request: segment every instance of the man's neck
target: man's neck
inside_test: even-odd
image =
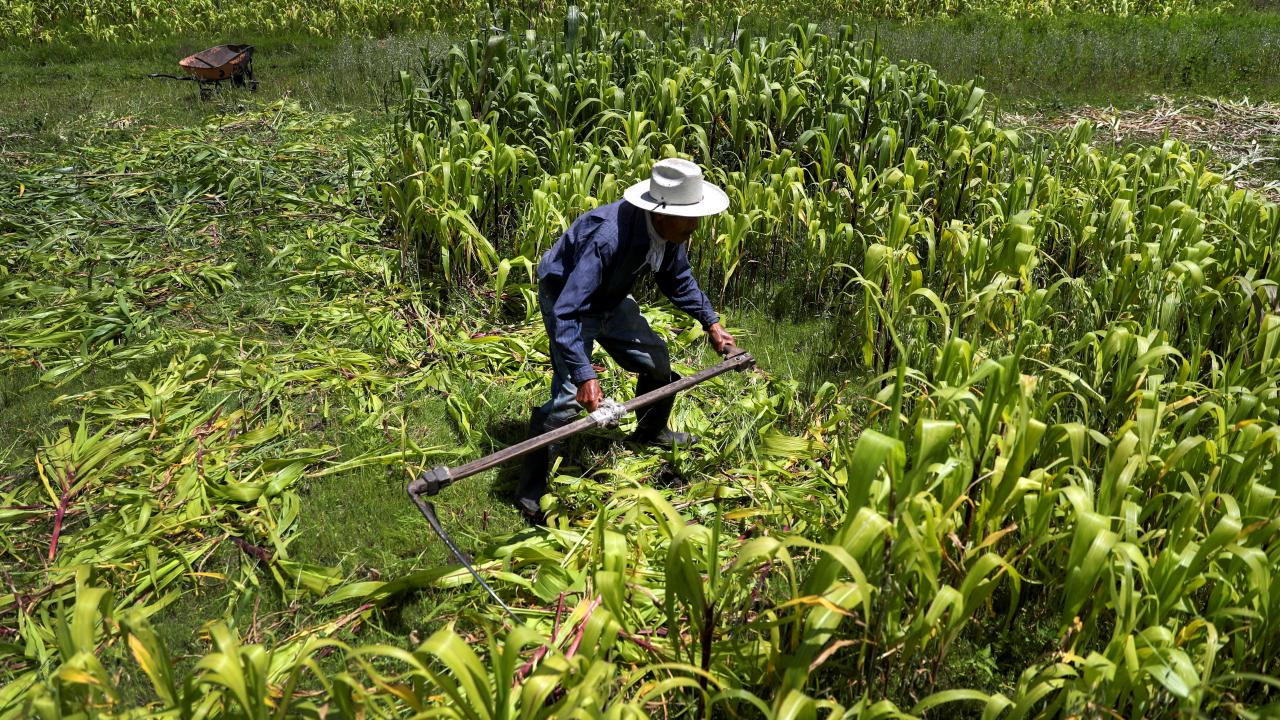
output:
[[[650,211],[645,211],[646,225],[649,232],[652,237],[656,237],[660,239],[664,242],[667,242],[666,238],[661,234],[653,220],[654,213]]]
[[[646,262],[656,273],[665,255],[667,242],[657,230],[653,222],[652,213],[646,211],[646,224],[649,241]]]

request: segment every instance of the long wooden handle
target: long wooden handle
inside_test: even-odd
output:
[[[581,431],[599,426],[599,422],[590,415],[571,423],[508,447],[486,456],[454,468],[439,466],[426,471],[409,485],[408,490],[411,495],[425,494],[432,496],[451,483],[485,471],[506,462],[565,439]],[[693,375],[681,378],[662,387],[636,397],[622,404],[625,413],[631,413],[660,401],[726,372],[743,369],[754,365],[754,358],[748,353],[734,348],[735,352],[717,365],[704,369]]]

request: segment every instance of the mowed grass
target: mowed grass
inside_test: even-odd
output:
[[[415,68],[420,62],[420,49],[433,43],[430,37],[412,35],[387,38],[319,38],[302,35],[163,38],[147,44],[113,44],[101,43],[10,46],[0,50],[0,152],[45,150],[114,137],[131,137],[149,127],[169,127],[196,124],[282,99],[292,99],[313,110],[350,111],[365,117],[379,117],[395,99],[397,70]],[[245,42],[255,45],[254,69],[261,82],[257,93],[225,86],[209,100],[201,102],[196,83],[146,78],[151,73],[183,74],[176,62],[189,54],[223,42]]]
[[[138,228],[159,264],[181,265],[188,242],[203,243],[211,264],[235,262],[235,284],[213,299],[154,308],[156,326],[179,335],[224,332],[284,354],[300,345],[317,344],[295,325],[280,322],[281,315],[306,311],[309,300],[286,280],[291,273],[323,263],[327,256],[300,238],[310,229],[321,232],[333,222],[322,205],[303,209],[301,221],[281,220],[280,215],[299,215],[299,208],[272,206],[269,194],[248,196],[221,209],[195,205],[188,220],[166,236],[151,232],[157,212],[190,205],[189,187],[126,177],[119,188],[129,197],[135,188],[149,188],[147,203],[122,202],[107,209],[112,220]],[[410,468],[402,464],[381,464],[299,481],[296,488],[303,508],[289,547],[293,561],[334,569],[347,582],[374,581],[453,564],[405,494]],[[350,398],[318,389],[292,398],[281,410],[303,419],[297,433],[279,449],[334,446],[336,463],[395,446],[403,432],[423,446],[459,449],[461,459],[475,457],[523,439],[529,408],[542,401],[546,385],[506,390],[484,377],[459,375],[452,390],[474,408],[472,440],[459,429],[439,391],[402,391],[383,399],[403,409],[393,420],[369,425],[338,411]],[[257,564],[250,552],[228,541],[202,560],[197,570],[208,575],[152,617],[158,630],[181,662],[190,665],[209,647],[203,631],[209,622],[224,620],[257,641],[274,643],[351,611],[285,599],[265,572],[240,572]],[[66,397],[153,378],[171,361],[183,362],[213,347],[196,343],[127,362],[98,361],[66,383],[43,382],[38,364],[6,365],[0,376],[0,438],[0,483],[26,483],[35,480],[34,455],[62,428],[81,419],[84,407]],[[451,486],[436,499],[442,518],[464,549],[482,551],[493,538],[512,534],[527,526],[507,500],[519,469],[516,463]],[[427,588],[424,580],[416,591],[396,599],[371,618],[345,625],[335,636],[342,639],[409,644],[479,600],[474,595]],[[261,170],[265,177],[304,176],[312,186],[338,187],[346,183],[345,155],[376,153],[383,127],[375,111],[368,107],[341,135],[323,140],[329,152],[300,166],[282,153]],[[727,318],[767,368],[776,362],[782,375],[815,358],[803,352],[804,334],[770,321],[765,314],[745,311]],[[243,137],[256,144],[296,141],[260,127],[260,108],[255,98],[245,98],[248,109],[228,117],[204,115],[197,124],[213,120],[242,128],[206,134],[233,149]],[[151,145],[174,142],[164,131],[136,126],[98,137],[94,142],[112,144],[123,163]],[[92,174],[91,156],[57,139],[24,159],[38,166],[72,166]],[[615,375],[610,381],[616,392],[626,392],[626,379]],[[76,225],[65,217],[46,217],[56,228]],[[371,250],[379,239],[367,235],[360,240]],[[49,547],[45,524],[37,548]],[[21,261],[15,256],[5,262],[19,272]],[[319,118],[334,115],[332,110],[312,110]],[[84,282],[84,273],[69,272],[75,282]],[[138,677],[133,684],[142,692],[147,684]],[[616,444],[608,452],[633,452]],[[197,161],[178,159],[195,170]],[[98,283],[109,275],[100,266]],[[0,321],[11,314],[0,307]],[[181,124],[176,114],[166,122]]]
[[[290,552],[296,561],[334,568],[348,579],[375,578],[384,572],[438,566],[447,561],[442,545],[435,541],[403,492],[408,478],[402,468],[360,468],[300,484],[298,490],[304,507]],[[261,220],[299,211],[253,202],[198,218],[191,227],[216,227],[216,240],[204,236],[210,263],[235,262],[235,285],[212,301],[154,308],[156,325],[176,334],[222,332],[282,350],[298,344],[298,329],[279,324],[275,317],[300,302],[280,282],[287,273],[279,255],[307,231],[305,218],[296,225]],[[62,428],[81,419],[82,405],[65,397],[148,379],[172,360],[182,362],[209,349],[198,343],[127,362],[99,361],[66,383],[41,382],[42,368],[36,362],[6,365],[0,376],[0,484],[35,482],[34,455]],[[201,631],[206,623],[226,617],[232,625],[266,639],[283,639],[314,623],[331,619],[336,610],[284,600],[267,575],[253,585],[243,586],[234,570],[253,560],[227,541],[198,568],[210,576],[155,616],[156,625],[180,657],[208,649]],[[308,419],[283,448],[328,445],[338,448],[338,462],[384,444],[387,427],[360,428],[339,422],[324,422],[317,408],[324,403],[345,401],[318,391],[293,401],[287,411]],[[266,174],[305,174],[311,183],[338,187],[346,182],[345,151],[374,152],[383,127],[369,106],[345,135],[370,140],[337,141],[325,161],[300,167],[284,155]],[[461,508],[449,516],[465,525],[506,531],[521,526],[518,515],[478,483],[454,492],[441,506]],[[413,438],[430,446],[464,446],[439,397],[428,392],[405,398],[403,420]],[[140,229],[154,227],[153,209],[179,209],[190,204],[189,187],[180,184],[157,188],[146,203],[123,202],[106,210],[105,216]],[[59,137],[41,139],[22,155],[32,165],[70,165],[86,171],[89,158]],[[116,130],[95,142],[117,142],[121,158],[132,157],[128,148],[168,141],[142,125]],[[190,241],[189,230],[182,227],[168,238],[143,229],[138,237],[148,237],[159,264],[180,264],[179,254],[166,261],[166,249]],[[256,98],[244,98],[247,110],[224,117],[202,111],[191,123],[245,121],[257,124],[261,105]],[[414,601],[397,610],[396,615],[425,616],[448,606],[422,599],[420,614]],[[303,267],[322,260],[304,243],[296,262]],[[416,628],[418,624],[395,622],[377,637],[398,638],[397,627]],[[5,169],[14,190],[20,188],[21,169]],[[179,110],[158,121],[178,127],[184,124]],[[68,132],[98,134],[98,129],[71,124]],[[29,218],[59,228],[67,218]],[[20,273],[18,256],[7,256],[4,265]],[[256,136],[255,142],[275,142],[269,131]],[[235,131],[214,137],[235,140],[240,134]],[[103,218],[95,214],[85,221],[96,225]],[[11,313],[0,306],[0,321]],[[356,622],[348,630],[365,629]]]

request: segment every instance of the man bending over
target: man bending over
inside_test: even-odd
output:
[[[623,369],[639,374],[636,395],[650,392],[678,378],[671,370],[667,345],[648,325],[630,291],[644,273],[653,273],[659,288],[675,306],[701,322],[715,351],[726,354],[735,344],[693,277],[685,246],[703,217],[718,214],[729,206],[724,191],[704,180],[699,166],[684,159],[667,159],[655,163],[650,178],[627,189],[622,200],[582,214],[541,258],[538,268],[540,308],[550,342],[553,376],[550,400],[533,411],[529,427],[530,436],[542,434],[573,421],[580,411],[594,412],[604,398],[590,359],[594,342],[598,342]],[[675,400],[670,398],[640,410],[633,440],[655,445],[689,445],[697,439],[666,426]],[[540,499],[546,489],[552,447],[526,455],[516,500],[522,512],[535,519],[541,516]]]

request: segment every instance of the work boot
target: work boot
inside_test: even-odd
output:
[[[537,524],[543,524],[545,517],[541,509],[539,500],[527,497],[520,497],[516,499],[516,507],[527,520]]]
[[[518,509],[527,517],[536,521],[541,521],[540,498],[546,493],[549,468],[552,458],[559,454],[561,444],[557,443],[532,452],[525,456],[514,501]],[[539,409],[535,409],[529,424],[528,437],[532,438],[545,432],[545,419]]]
[[[532,519],[540,515],[540,498],[546,491],[549,460],[549,452],[545,449],[541,449],[529,454],[525,457],[518,486],[514,498],[515,505],[527,517]]]
[[[698,436],[688,433],[672,430],[668,428],[663,428],[655,434],[649,435],[640,435],[638,431],[632,434],[629,439],[635,442],[640,442],[648,445],[660,447],[669,447],[673,446],[688,447],[698,442]]]
[[[675,400],[674,395],[638,411],[637,416],[637,427],[628,440],[651,445],[668,447],[674,445],[687,446],[697,442],[697,438],[691,434],[670,430],[667,425]],[[660,388],[679,379],[679,375],[673,371],[667,380],[663,381],[647,375],[641,375],[638,380],[636,394],[638,396]]]

